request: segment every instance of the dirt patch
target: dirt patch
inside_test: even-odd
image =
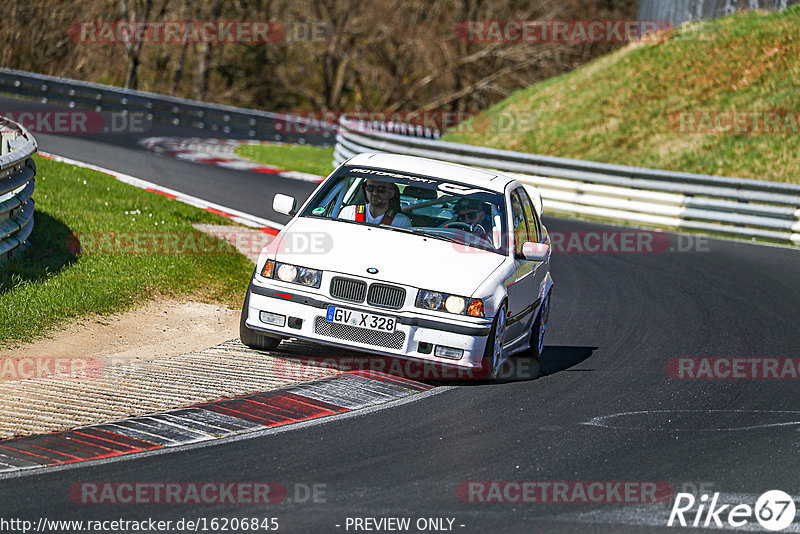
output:
[[[11,349],[0,351],[2,358],[81,358],[88,357],[111,359],[118,363],[141,361],[199,350],[238,337],[240,310],[219,305],[188,301],[159,300],[150,302],[133,311],[112,317],[98,317],[82,320],[46,338]]]

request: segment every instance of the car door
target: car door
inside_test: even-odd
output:
[[[531,199],[527,192],[524,188],[518,189],[525,213],[528,230],[528,241],[538,243],[543,242],[544,232],[539,217]],[[538,302],[549,268],[549,261],[547,262],[532,262],[534,271],[533,276],[533,291],[530,295],[530,303],[534,308],[527,321],[528,326],[532,326],[532,322],[535,318],[538,307]]]
[[[506,290],[508,297],[508,315],[506,331],[506,345],[513,350],[513,346],[525,340],[525,336],[528,332],[532,323],[532,305],[537,297],[538,286],[536,285],[535,272],[536,262],[526,261],[522,255],[522,245],[529,240],[529,230],[526,216],[524,191],[521,187],[510,191],[510,211],[513,247],[514,269],[512,273],[505,281]]]

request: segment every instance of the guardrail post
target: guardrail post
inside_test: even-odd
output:
[[[797,209],[794,214],[797,221],[793,226],[793,234],[790,239],[795,245],[800,246],[800,209]]]

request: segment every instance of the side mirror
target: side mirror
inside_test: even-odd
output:
[[[273,210],[278,213],[290,216],[294,216],[296,212],[296,201],[294,197],[282,194],[275,194],[273,201]]]
[[[543,262],[547,260],[550,251],[550,247],[547,244],[531,242],[524,242],[522,249],[522,254],[526,260],[531,261]]]

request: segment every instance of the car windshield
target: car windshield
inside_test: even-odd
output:
[[[335,219],[356,224],[376,225],[393,230],[411,232],[499,253],[505,251],[505,215],[503,194],[485,189],[411,173],[346,165],[337,171],[314,196],[306,206],[300,216]]]

